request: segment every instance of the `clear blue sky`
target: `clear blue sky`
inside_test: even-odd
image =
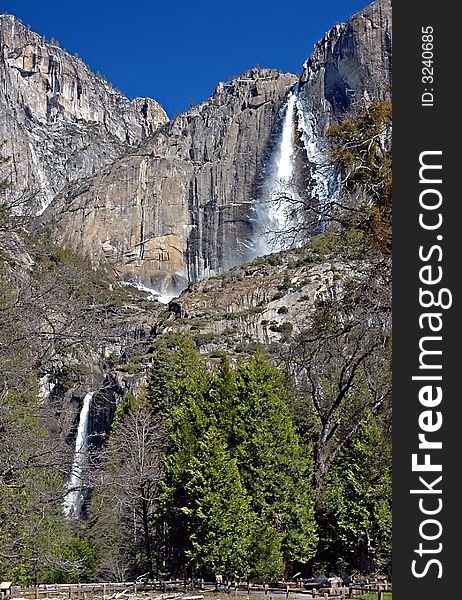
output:
[[[161,102],[170,116],[188,108],[191,98],[197,103],[211,95],[217,83],[256,65],[279,68],[285,71],[300,72],[304,61],[321,35],[337,22],[343,21],[367,4],[368,0],[206,0],[124,0],[105,1],[97,0],[0,0],[0,11],[14,14],[38,33],[56,39],[71,53],[77,52],[93,71],[99,71],[129,97],[150,96]]]

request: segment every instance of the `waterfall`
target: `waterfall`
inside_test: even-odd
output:
[[[290,235],[281,235],[281,233],[287,233],[293,223],[294,201],[297,197],[294,181],[295,169],[295,155],[296,151],[295,140],[296,131],[295,120],[297,101],[297,90],[295,86],[289,93],[285,106],[280,137],[273,158],[270,162],[267,176],[263,186],[263,196],[256,206],[256,218],[259,232],[256,244],[257,256],[281,250],[290,246]]]
[[[123,280],[119,282],[121,286],[126,287],[132,287],[136,289],[148,293],[147,301],[157,301],[163,304],[168,304],[172,298],[176,297],[179,294],[175,293],[162,292],[155,288],[149,287],[145,285],[139,280],[135,281],[123,281]]]
[[[257,230],[255,246],[255,257],[296,246],[303,241],[298,231],[303,219],[303,205],[310,197],[314,199],[319,215],[316,226],[313,222],[313,230],[323,230],[328,223],[328,206],[338,194],[338,179],[335,170],[327,163],[325,154],[319,143],[316,128],[316,117],[310,112],[306,111],[298,92],[298,84],[289,91],[284,108],[279,138],[273,155],[269,162],[261,196],[255,206]],[[309,192],[300,188],[301,177],[297,178],[296,165],[296,155],[298,147],[304,149],[310,171],[311,185]],[[306,191],[308,197],[302,198]],[[297,140],[301,142],[297,148]]]
[[[300,98],[297,98],[296,109],[298,124],[298,129],[306,154],[308,161],[311,166],[311,175],[313,186],[311,193],[317,200],[319,204],[319,228],[323,230],[328,223],[329,216],[327,212],[328,205],[338,197],[339,187],[338,175],[333,167],[326,162],[326,156],[320,147],[316,131],[316,119],[314,113],[305,111]]]
[[[75,446],[74,458],[72,466],[71,475],[67,485],[68,490],[63,503],[63,509],[66,516],[75,518],[79,518],[84,498],[84,491],[82,488],[82,473],[85,462],[88,443],[88,432],[90,409],[91,402],[94,392],[88,392],[84,397],[82,409],[81,409]]]
[[[294,113],[297,100],[297,94],[293,91],[288,95],[287,106],[283,125],[277,165],[277,178],[280,185],[290,184],[294,169],[294,155],[295,151],[294,140]]]

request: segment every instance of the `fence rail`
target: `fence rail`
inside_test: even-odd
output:
[[[62,584],[42,585],[27,587],[11,586],[10,595],[12,599],[28,599],[44,600],[48,598],[54,598],[62,600],[90,600],[98,597],[102,600],[116,600],[123,596],[136,596],[138,592],[156,591],[166,595],[175,592],[185,594],[192,591],[196,594],[182,595],[180,600],[202,600],[203,596],[197,594],[201,592],[221,592],[230,595],[248,595],[259,596],[271,600],[275,597],[297,600],[344,600],[353,598],[366,592],[372,592],[377,594],[377,600],[389,600],[383,593],[392,591],[390,584],[386,582],[379,584],[375,582],[336,587],[322,586],[318,588],[306,589],[290,585],[275,587],[264,585],[208,582],[200,581],[158,581],[146,583],[136,582],[126,582],[120,583],[112,582],[100,583]]]

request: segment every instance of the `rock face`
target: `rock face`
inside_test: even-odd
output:
[[[12,155],[16,181],[27,181],[29,187],[40,189],[42,205],[49,205],[41,220],[52,227],[56,240],[89,256],[94,266],[105,266],[121,279],[152,288],[169,297],[178,294],[187,284],[253,259],[257,255],[258,211],[262,209],[262,192],[269,170],[273,169],[290,91],[297,95],[292,126],[295,185],[309,191],[314,202],[321,206],[333,197],[337,183],[335,173],[325,167],[324,138],[327,126],[346,111],[356,99],[382,97],[391,78],[391,0],[377,0],[346,22],[333,28],[319,42],[305,64],[300,81],[293,74],[267,69],[252,69],[226,83],[220,83],[211,98],[167,123],[163,111],[153,100],[137,99],[131,103],[103,80],[95,76],[81,62],[22,27],[12,17],[2,16],[2,76],[0,132],[9,142],[3,153]],[[319,222],[312,231],[323,229]]]
[[[334,294],[339,281],[348,277],[354,271],[351,267],[334,260],[317,261],[311,255],[309,262],[305,260],[305,253],[295,250],[260,258],[251,263],[235,267],[228,272],[216,277],[206,279],[191,286],[181,296],[169,304],[170,315],[162,321],[159,328],[163,335],[191,333],[201,351],[209,354],[224,350],[229,354],[252,350],[257,344],[278,349],[307,327],[317,301],[325,295]]]
[[[338,173],[329,165],[326,133],[330,124],[344,117],[355,105],[363,107],[364,103],[372,99],[391,99],[389,85],[392,80],[392,11],[391,0],[375,0],[345,23],[336,25],[316,44],[310,57],[305,61],[298,88],[296,114],[298,137],[297,165],[295,175],[297,188],[305,190],[304,204],[313,208],[320,217],[316,222],[307,222],[305,228],[313,234],[324,229],[328,223],[329,205],[338,193]]]
[[[327,126],[336,117],[340,116],[355,102],[365,98],[382,98],[387,96],[387,87],[392,81],[392,7],[391,0],[376,0],[357,13],[346,23],[336,25],[316,44],[312,53],[303,66],[299,96],[305,111],[311,115],[319,135],[324,134]]]
[[[101,174],[77,187],[69,187],[53,204],[44,216],[47,220],[53,216],[62,235],[60,241],[75,248],[83,248],[96,264],[107,263],[123,278],[160,290],[164,294],[172,295],[184,288],[187,280],[196,280],[252,258],[253,220],[252,203],[256,200],[266,159],[271,145],[271,136],[288,91],[296,81],[296,76],[267,69],[253,69],[227,83],[220,83],[209,100],[181,115],[160,129],[137,150],[115,162]]]
[[[5,141],[1,154],[10,158],[4,169],[11,182],[11,193],[17,198],[24,194],[30,205],[42,210],[66,184],[96,172],[145,138],[168,119],[162,107],[155,100],[138,98],[131,102],[113,87],[101,76],[93,74],[79,58],[71,56],[54,44],[48,43],[40,36],[30,31],[11,15],[0,15],[0,140]]]

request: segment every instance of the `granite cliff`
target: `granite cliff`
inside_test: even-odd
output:
[[[68,246],[84,248],[95,264],[109,264],[119,277],[157,289],[164,294],[173,295],[185,287],[187,280],[196,280],[252,258],[253,216],[252,205],[256,198],[278,113],[290,88],[296,81],[296,76],[265,69],[253,69],[227,83],[220,83],[212,97],[164,126],[136,150],[115,162],[98,175],[78,186],[68,187],[56,200],[44,216],[46,220],[53,217],[61,234],[58,240]]]
[[[21,195],[43,214],[41,223],[50,226],[57,241],[88,256],[95,268],[102,266],[124,281],[153,289],[165,297],[176,296],[190,282],[221,272],[272,250],[257,243],[262,233],[262,223],[268,222],[267,187],[281,148],[281,135],[290,115],[290,158],[294,165],[286,184],[307,191],[308,201],[323,205],[335,194],[336,173],[326,167],[324,136],[329,123],[341,117],[354,101],[383,96],[391,76],[391,1],[378,0],[326,33],[304,65],[300,80],[293,74],[254,68],[227,82],[219,83],[212,97],[169,122],[163,110],[153,99],[128,100],[101,77],[92,74],[82,61],[40,38],[7,14],[1,17],[1,46],[0,137],[6,141],[1,153],[12,158],[6,164],[16,195]],[[289,116],[288,103],[291,94],[296,96],[296,108]]]
[[[149,98],[138,98],[130,102],[123,94],[116,90],[100,74],[94,75],[81,60],[61,49],[56,42],[46,42],[41,36],[32,32],[12,15],[0,15],[0,138],[2,155],[10,159],[2,168],[2,175],[11,182],[10,193],[13,199],[24,199],[29,209],[42,211],[65,185],[97,172],[143,140],[168,119],[163,109],[156,101]]]

